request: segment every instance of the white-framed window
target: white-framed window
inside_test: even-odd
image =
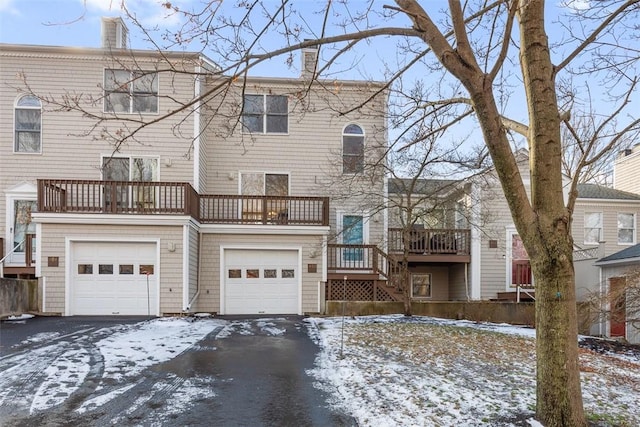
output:
[[[617,220],[618,244],[634,244],[636,239],[635,238],[635,213],[617,213]]]
[[[32,95],[23,95],[15,102],[14,125],[14,152],[19,153],[41,153],[41,133],[42,105],[40,100],[36,97]]]
[[[104,111],[118,113],[131,113],[153,114],[158,112],[158,77],[156,72],[150,71],[135,71],[106,69],[104,73]]]
[[[584,244],[598,244],[602,239],[602,229],[603,225],[601,212],[586,212],[584,218]]]
[[[103,180],[108,181],[124,181],[147,182],[158,181],[158,168],[159,160],[157,157],[115,156],[105,156],[102,160],[102,170]]]
[[[159,180],[158,169],[159,159],[154,157],[141,157],[105,156],[102,160],[102,176],[104,181],[131,182],[154,182]],[[113,202],[116,204],[116,209],[122,207],[133,207],[149,209],[156,206],[157,198],[157,190],[154,186],[144,185],[137,185],[105,184],[104,193],[104,203],[107,208],[114,209]]]
[[[364,142],[365,134],[363,129],[359,126],[355,124],[349,124],[343,129],[342,138],[342,149],[343,173],[348,174],[353,174],[362,173],[364,169]]]
[[[242,218],[249,221],[256,220],[262,220],[262,216],[266,212],[268,221],[283,223],[287,223],[289,212],[286,198],[289,194],[289,173],[242,172],[240,174],[240,194],[251,196],[274,196],[264,201],[257,198],[247,198],[242,200]]]
[[[412,298],[431,298],[432,278],[431,273],[411,273]]]
[[[288,133],[288,97],[285,95],[262,95],[246,94],[243,99],[242,120],[243,130],[247,132],[256,133],[279,133],[284,134]]]

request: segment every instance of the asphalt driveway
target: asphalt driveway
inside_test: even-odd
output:
[[[165,319],[72,317],[68,318],[36,318],[20,322],[1,322],[0,327],[0,425],[15,426],[117,425],[166,426],[342,426],[356,425],[352,418],[333,411],[327,404],[327,394],[316,387],[306,372],[312,368],[319,347],[309,337],[306,324],[300,316],[266,318],[199,318]]]

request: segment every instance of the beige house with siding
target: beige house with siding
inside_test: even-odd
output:
[[[534,283],[527,254],[518,235],[498,180],[492,170],[470,179],[457,181],[430,179],[418,179],[412,188],[413,217],[408,236],[409,268],[411,280],[429,283],[427,294],[416,292],[417,286],[412,286],[414,299],[419,301],[466,300],[531,300],[535,296]],[[640,195],[593,184],[579,184],[572,226],[575,248],[574,257],[578,300],[583,300],[599,290],[601,285],[597,260],[637,244],[640,236],[637,226],[637,219],[640,214]],[[406,223],[407,189],[412,180],[391,180],[389,187],[389,195],[395,208],[390,208],[389,254],[399,260],[402,245],[401,227]],[[526,150],[517,153],[525,186],[529,187]]]
[[[199,311],[223,314],[298,314],[323,312],[327,289],[336,276],[370,288],[387,274],[386,261],[373,261],[374,248],[384,245],[387,216],[372,207],[382,205],[385,179],[375,166],[386,143],[386,93],[380,83],[353,81],[318,82],[309,87],[309,68],[297,79],[249,77],[221,86],[215,64],[199,53],[142,51],[126,49],[127,30],[120,18],[103,19],[103,47],[79,48],[0,44],[0,141],[0,191],[5,195],[0,207],[1,266],[5,276],[31,276],[40,279],[41,311],[66,315],[108,314],[161,315]],[[308,65],[315,50],[305,50],[302,59]],[[136,128],[134,138],[119,140]],[[361,106],[371,96],[375,102]]]

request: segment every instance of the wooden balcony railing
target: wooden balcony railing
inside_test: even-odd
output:
[[[470,255],[470,229],[411,229],[408,234],[407,244],[411,254],[435,255]],[[403,237],[403,230],[400,228],[390,228],[388,233],[389,247],[389,253],[402,253],[404,250]]]
[[[224,223],[294,225],[310,225],[329,226],[329,199],[325,197],[268,196],[226,195],[201,195],[199,208],[200,214],[200,222],[205,223]]]
[[[329,199],[325,197],[216,195],[199,195],[188,183],[69,180],[38,180],[38,212],[74,213],[127,214],[171,214],[190,215],[203,223],[312,225],[329,226]]]

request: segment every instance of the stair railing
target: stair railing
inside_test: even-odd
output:
[[[0,260],[0,278],[4,278],[4,264],[5,260],[19,248],[26,242],[26,238],[20,242]]]

